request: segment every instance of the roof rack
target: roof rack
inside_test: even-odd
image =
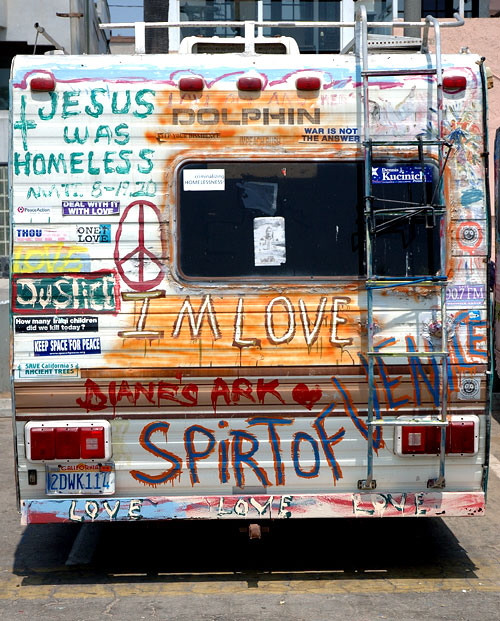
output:
[[[146,53],[145,36],[146,29],[177,28],[230,28],[243,30],[245,46],[243,54],[255,55],[256,29],[268,28],[292,29],[301,28],[337,29],[348,28],[354,29],[359,20],[346,22],[316,21],[232,21],[186,21],[103,23],[98,26],[102,29],[134,29],[135,35],[135,53],[140,54]],[[367,26],[371,29],[382,28],[391,28],[394,32],[394,28],[421,28],[423,32],[422,39],[391,35],[385,42],[385,47],[397,48],[405,45],[404,40],[413,39],[412,44],[424,52],[428,51],[428,42],[429,20],[417,22],[392,21],[382,22],[368,22]],[[456,27],[464,25],[464,18],[458,13],[454,13],[454,21],[439,22],[440,28]],[[380,35],[376,35],[368,45],[369,49],[380,48],[384,38]],[[401,43],[397,43],[399,39]]]

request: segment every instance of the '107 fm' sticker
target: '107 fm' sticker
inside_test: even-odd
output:
[[[468,308],[471,306],[479,306],[485,303],[485,284],[462,284],[460,285],[448,285],[446,292],[446,303],[448,308]]]

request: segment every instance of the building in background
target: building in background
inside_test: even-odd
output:
[[[9,115],[9,99],[8,86],[11,62],[14,56],[21,54],[42,54],[59,49],[61,53],[84,53],[95,54],[108,53],[108,45],[109,33],[98,28],[100,23],[110,22],[108,0],[27,0],[23,3],[16,0],[0,0],[0,276],[8,276],[9,235],[7,166],[8,156]],[[34,24],[39,24],[38,30]]]
[[[133,29],[112,38],[109,46],[110,31],[99,29],[99,23],[110,23],[111,19],[108,0],[27,0],[22,4],[15,0],[0,0],[0,277],[8,274],[8,253],[9,239],[7,165],[8,155],[8,80],[12,57],[18,54],[42,54],[59,48],[69,53],[106,54],[111,46],[112,53],[134,53]],[[352,21],[356,4],[356,0],[144,0],[144,21],[206,21],[208,27],[196,30],[188,28],[171,29],[168,34],[150,30],[146,40],[146,51],[154,53],[176,52],[182,38],[194,34],[232,36],[239,33],[237,29],[210,26],[208,22],[218,20],[333,21]],[[431,14],[441,18],[451,18],[460,0],[358,0],[366,5],[369,21],[391,21],[399,18],[414,21]],[[343,49],[353,37],[347,28],[341,31],[299,28],[294,29],[262,28],[263,35],[287,35],[295,37],[301,51],[307,53],[336,53]],[[464,13],[467,21],[471,18],[500,17],[500,0],[464,0]],[[491,30],[491,40],[496,42],[498,22],[481,18],[480,34],[484,38]],[[472,47],[470,41],[476,41],[476,35],[466,36],[467,29],[460,29],[460,37],[466,37],[461,45]],[[483,42],[472,51],[493,56],[492,48]],[[492,127],[496,127],[495,106],[490,103]],[[125,16],[119,21],[129,21]],[[450,34],[457,29],[447,29]],[[493,77],[498,79],[494,68]],[[39,24],[38,30],[33,26]]]
[[[355,6],[362,3],[366,6],[369,21],[392,21],[402,17],[411,22],[430,14],[439,18],[452,17],[459,4],[458,0],[277,0],[168,0],[144,0],[144,20],[152,22],[169,21],[175,22],[184,21],[260,20],[271,21],[353,21]],[[292,35],[296,40],[302,53],[338,53],[352,40],[352,32],[348,29],[343,29],[339,32],[331,29],[319,30],[295,28]],[[168,46],[170,51],[176,51],[182,38],[195,35],[214,36],[232,36],[239,33],[236,29],[209,26],[201,29],[185,28],[169,30],[168,37],[157,29],[146,30],[146,48],[148,52],[163,53]],[[487,0],[464,0],[464,17],[469,18],[490,17],[490,4],[496,4]],[[291,35],[290,29],[274,28],[262,28],[262,35]]]

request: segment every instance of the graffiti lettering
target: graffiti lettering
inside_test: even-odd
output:
[[[71,91],[53,91],[49,93],[50,99],[49,103],[38,108],[37,115],[41,121],[51,121],[58,113],[64,119],[84,114],[94,118],[97,118],[104,114],[125,115],[131,114],[138,118],[145,118],[154,112],[154,104],[150,99],[155,97],[155,91],[150,89],[142,89],[137,91],[132,99],[132,94],[130,90],[118,90],[111,92],[103,88],[95,88],[90,91],[89,98],[79,90]],[[88,98],[90,102],[86,104]]]
[[[153,159],[154,150],[145,148],[139,151],[137,155],[131,150],[95,152],[91,150],[87,152],[76,151],[69,154],[61,153],[34,153],[27,151],[23,154],[16,151],[13,155],[13,169],[16,176],[23,174],[27,176],[33,175],[38,176],[49,175],[57,173],[68,174],[87,174],[91,175],[114,174],[126,175],[133,170],[142,174],[149,174],[153,167]],[[138,159],[133,169],[131,161]]]
[[[70,521],[78,523],[89,520],[93,522],[99,519],[108,519],[111,521],[118,519],[120,509],[126,504],[117,499],[114,503],[107,500],[102,501],[92,500],[86,500],[80,503],[76,500],[72,500],[70,506],[68,516]],[[119,519],[137,520],[142,518],[141,511],[143,501],[139,499],[131,499],[125,507],[125,515]]]
[[[75,245],[51,244],[41,247],[31,247],[16,245],[13,252],[14,258],[13,267],[13,271],[18,273],[31,272],[45,272],[49,273],[68,272],[90,272],[90,257],[88,252],[88,248]]]
[[[280,108],[273,110],[269,108],[244,108],[240,111],[235,110],[211,108],[201,108],[197,110],[190,108],[174,108],[171,113],[173,125],[190,125],[197,124],[206,126],[219,124],[228,125],[248,125],[254,122],[264,125],[278,124],[283,125],[290,125],[321,124],[321,112],[320,108],[315,108],[312,113],[308,110],[303,108]]]
[[[269,301],[266,307],[264,316],[265,330],[268,341],[273,345],[281,345],[291,342],[296,336],[297,312],[290,298],[283,296],[277,296]],[[177,316],[172,332],[172,338],[180,337],[184,320],[187,316],[191,340],[201,339],[203,335],[203,328],[205,316],[211,332],[211,337],[215,340],[221,339],[222,335],[217,316],[217,310],[210,295],[206,295],[200,303],[198,311],[194,310],[190,297],[186,297]],[[307,307],[303,299],[298,300],[300,322],[303,330],[302,335],[307,346],[311,347],[318,339],[322,326],[326,324],[325,308],[327,303],[327,297],[320,297],[315,319],[312,328]],[[350,304],[351,300],[347,297],[334,297],[332,301],[330,320],[329,340],[331,344],[341,347],[352,344],[353,339],[349,337],[341,337],[338,333],[338,326],[347,324],[347,318],[338,314]],[[244,336],[243,331],[245,314],[243,298],[239,298],[235,313],[232,345],[241,349],[251,347],[261,347],[262,340],[254,336]]]
[[[274,517],[287,518],[291,516],[289,508],[293,500],[293,496],[282,496],[276,498],[272,496],[266,497],[248,497],[233,498],[235,497],[221,497],[219,503],[217,510],[217,517],[226,516],[230,516],[247,517],[255,512],[257,517]],[[278,500],[277,507],[275,501]]]
[[[367,495],[353,494],[353,514],[356,516],[381,516],[387,513],[393,514],[395,509],[396,514],[415,516],[427,514],[427,510],[424,506],[424,493],[411,494],[404,493],[398,494],[371,494]]]
[[[96,312],[113,312],[117,310],[116,301],[118,299],[115,278],[113,273],[103,274],[91,275],[86,277],[68,276],[55,277],[51,276],[34,278],[13,277],[13,311],[24,313],[47,313],[52,314],[56,311],[63,310],[70,313],[90,310]]]
[[[135,480],[145,485],[155,487],[168,483],[173,483],[183,475],[184,469],[188,472],[192,486],[201,483],[198,462],[210,458],[217,460],[217,469],[221,483],[227,483],[231,478],[231,471],[236,487],[244,488],[248,472],[264,487],[284,486],[286,482],[285,462],[293,464],[295,474],[300,478],[309,478],[319,475],[321,467],[330,469],[334,483],[342,477],[342,471],[336,459],[333,448],[344,437],[345,429],[341,428],[332,434],[326,427],[331,424],[330,416],[334,413],[335,404],[331,404],[312,421],[311,426],[317,436],[299,432],[294,435],[291,442],[286,444],[286,449],[281,446],[280,428],[293,426],[295,419],[280,417],[253,417],[246,420],[247,429],[230,428],[225,420],[218,421],[218,431],[198,424],[189,425],[184,432],[184,453],[179,455],[178,442],[168,443],[169,422],[157,421],[147,424],[141,432],[140,443],[144,450],[168,463],[168,469],[156,475],[134,469],[130,473]],[[305,441],[310,444],[311,450],[307,456],[306,465],[301,462],[301,445]],[[268,442],[261,442],[252,429],[261,427],[267,430]],[[267,446],[271,446],[273,477],[269,467],[269,457],[264,454]],[[310,465],[311,455],[315,463]],[[163,435],[162,446],[158,445]],[[324,456],[321,461],[321,450]]]

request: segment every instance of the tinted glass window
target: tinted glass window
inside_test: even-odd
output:
[[[178,264],[182,275],[187,278],[303,278],[345,278],[363,276],[366,272],[364,198],[364,167],[362,162],[342,162],[219,161],[206,163],[197,162],[184,165],[179,172],[179,209]],[[439,237],[441,213],[425,206],[435,201],[436,171],[433,166],[381,164],[372,168],[373,217],[371,221],[371,262],[374,274],[382,276],[423,276],[439,274],[441,264]]]
[[[182,168],[179,179],[180,195],[180,270],[186,277],[324,277],[357,276],[363,273],[362,163],[302,162],[247,162],[190,163]]]
[[[437,167],[428,164],[423,167],[417,163],[408,163],[403,165],[389,164],[375,165],[372,169],[373,213],[372,224],[373,274],[381,276],[419,276],[438,275],[441,266],[440,245],[440,225],[442,217],[438,207],[433,211],[430,205],[435,204],[439,197],[435,191],[438,178]]]

